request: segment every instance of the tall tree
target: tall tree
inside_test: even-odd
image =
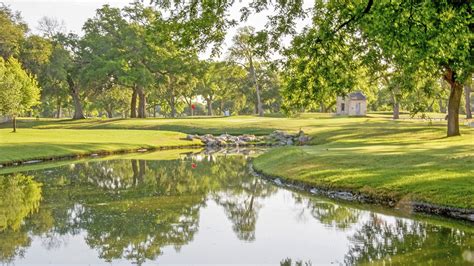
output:
[[[473,30],[472,1],[466,0],[456,1],[450,0],[432,1],[426,0],[418,1],[388,0],[376,1],[370,0],[350,1],[352,2],[316,0],[312,12],[313,27],[314,34],[308,35],[307,52],[300,60],[306,60],[306,56],[317,53],[323,63],[325,59],[331,60],[336,56],[344,56],[336,51],[341,47],[348,47],[345,36],[349,35],[354,38],[362,38],[358,44],[363,44],[367,41],[377,44],[377,49],[381,49],[402,72],[409,73],[421,69],[426,73],[436,74],[444,78],[450,86],[450,94],[449,98],[447,136],[459,135],[459,110],[462,92],[462,83],[473,70]],[[275,1],[257,0],[242,9],[242,18],[247,18],[252,11],[259,12],[270,7],[276,10],[270,17],[269,27],[272,37],[294,32],[297,20],[309,13],[303,8],[303,0],[291,1]],[[178,14],[186,13],[189,20],[196,17],[204,18],[203,11],[213,10],[218,18],[226,17],[234,1],[230,0],[213,3],[197,0],[186,1],[182,0],[154,0],[158,5],[179,10]],[[207,20],[221,30],[230,24],[222,20]],[[302,84],[300,95],[311,96],[313,87]],[[352,43],[349,49],[357,49],[359,45]],[[357,58],[350,57],[348,63]],[[346,67],[343,65],[335,65],[334,67]],[[293,97],[289,93],[286,97]],[[316,64],[313,68],[320,67]]]
[[[42,33],[42,36],[48,39],[54,39],[57,35],[66,33],[66,27],[64,21],[59,21],[58,19],[51,17],[45,17],[47,16],[43,17],[38,21],[38,25],[37,29]]]
[[[21,64],[16,59],[11,58],[6,61],[0,58],[0,89],[0,113],[12,117],[13,132],[16,132],[16,117],[24,112],[31,110],[31,108],[39,103],[40,91],[36,79],[23,70]]]
[[[406,73],[421,71],[427,73],[437,74],[443,77],[448,83],[450,87],[450,93],[448,107],[448,121],[447,136],[460,135],[459,126],[459,113],[462,91],[462,83],[474,69],[474,55],[472,51],[473,40],[472,35],[474,30],[473,26],[472,7],[469,1],[446,1],[423,1],[419,2],[405,1],[382,1],[376,2],[370,1],[349,12],[351,18],[357,15],[360,20],[355,24],[367,38],[377,43],[379,47],[392,57],[400,71]]]
[[[258,78],[257,79],[256,61],[260,59],[264,59],[267,55],[266,54],[266,35],[258,34],[254,31],[256,30],[252,27],[244,27],[239,29],[237,33],[233,39],[233,45],[230,49],[230,59],[236,61],[240,60],[244,60],[247,71],[248,69],[249,77],[253,82],[255,88],[256,96],[256,111],[259,116],[263,116],[264,112],[263,107],[261,96],[261,90]]]
[[[6,6],[2,3],[0,3],[0,28],[2,29],[0,32],[0,56],[6,60],[10,57],[14,57],[18,56],[22,42],[28,29],[26,25],[22,20],[20,14],[12,11]]]

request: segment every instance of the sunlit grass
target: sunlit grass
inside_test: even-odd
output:
[[[257,117],[253,116],[173,119],[115,119],[111,120],[91,119],[77,121],[49,119],[43,120],[20,120],[18,133],[12,134],[5,124],[0,126],[0,162],[23,160],[89,153],[100,151],[135,150],[139,148],[150,148],[186,145],[198,143],[182,140],[184,133],[199,134],[268,134],[275,130],[282,130],[295,132],[301,129],[312,136],[311,146],[303,147],[287,147],[273,150],[257,159],[254,164],[266,173],[291,179],[295,179],[319,186],[355,190],[374,195],[380,195],[474,209],[474,130],[465,126],[461,126],[462,137],[445,138],[446,122],[441,119],[436,120],[408,119],[393,121],[389,114],[379,113],[363,117],[356,118],[344,117],[334,117],[329,114],[302,114],[294,118],[278,117]]]
[[[322,129],[323,133],[314,135],[314,142],[321,145],[301,147],[286,147],[273,150],[255,159],[255,167],[269,175],[305,182],[319,187],[343,189],[361,192],[378,197],[386,196],[401,200],[411,200],[463,208],[474,208],[474,133],[472,129],[464,128],[460,137],[444,138],[444,126],[410,122],[388,122],[371,127],[372,121],[346,128]]]
[[[23,128],[16,133],[11,133],[9,129],[0,129],[0,163],[33,159],[38,159],[95,153],[107,152],[132,151],[143,148],[155,148],[172,147],[192,145],[199,145],[200,141],[191,141],[183,140],[185,134],[176,132],[162,131],[118,130],[90,130],[54,129],[42,130],[27,128]]]

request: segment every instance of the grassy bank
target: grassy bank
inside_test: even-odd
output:
[[[275,149],[255,159],[254,164],[257,170],[269,175],[302,182],[319,187],[355,191],[377,197],[387,197],[403,201],[417,201],[445,206],[474,209],[474,133],[472,129],[463,128],[463,137],[444,138],[444,127],[419,123],[392,122],[386,121],[385,123],[373,122],[353,125],[349,128],[329,128],[321,129],[325,134],[314,134],[315,141],[321,145],[302,147],[287,147]]]
[[[303,147],[284,147],[273,150],[255,160],[255,166],[265,173],[308,183],[316,186],[347,189],[374,195],[381,195],[403,200],[413,200],[449,206],[474,209],[474,130],[464,126],[461,130],[463,137],[445,138],[446,121],[406,120],[392,121],[387,114],[373,114],[363,118],[333,117],[317,114],[305,114],[296,118],[270,117],[251,117],[168,119],[118,119],[110,120],[92,119],[76,121],[68,120],[20,120],[18,134],[10,133],[9,125],[0,125],[0,162],[6,162],[108,151],[135,150],[141,148],[154,148],[189,145],[198,143],[182,140],[184,133],[210,134],[267,134],[275,130],[297,131],[301,129],[312,136],[311,146]]]
[[[162,131],[118,130],[51,129],[45,130],[26,128],[21,128],[17,133],[13,133],[8,129],[0,129],[0,164],[15,161],[22,161],[34,159],[43,159],[93,153],[109,153],[121,151],[132,151],[143,148],[153,149],[194,145],[200,144],[200,142],[184,140],[185,134],[176,132]]]

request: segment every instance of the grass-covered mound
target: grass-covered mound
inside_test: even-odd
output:
[[[446,206],[474,209],[474,133],[472,129],[464,128],[460,137],[445,138],[444,127],[420,122],[369,121],[362,123],[356,123],[344,125],[329,125],[313,133],[313,142],[320,145],[300,147],[287,147],[275,149],[255,159],[254,166],[265,174],[302,182],[319,187],[348,190],[365,193],[377,197],[387,197],[399,200],[418,201]]]

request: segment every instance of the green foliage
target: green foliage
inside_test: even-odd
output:
[[[21,65],[15,58],[10,58],[6,61],[0,58],[0,114],[11,116],[17,116],[27,111],[31,110],[31,108],[39,103],[40,89],[35,78],[30,75],[23,70]]]
[[[19,230],[22,224],[23,220],[31,214],[37,211],[38,209],[41,198],[41,185],[30,176],[26,176],[22,174],[13,174],[15,175],[0,176],[0,234],[9,229],[15,231]]]
[[[0,3],[0,28],[2,29],[0,33],[0,56],[4,58],[5,60],[13,56],[17,56],[20,52],[20,47],[22,42],[24,38],[24,35],[27,30],[26,24],[22,22],[21,17],[19,13],[15,13],[2,3]]]
[[[113,86],[113,87],[102,92],[98,92],[95,98],[95,100],[92,104],[92,108],[99,110],[105,110],[108,118],[113,118],[116,113],[124,115],[124,114],[128,114],[129,110],[129,104],[131,97],[132,92],[120,86]]]
[[[20,233],[28,238],[27,233],[35,236],[76,234],[79,229],[88,233],[84,235],[86,245],[98,252],[98,256],[105,261],[124,259],[137,264],[156,259],[163,253],[163,248],[171,246],[178,249],[192,241],[199,228],[200,210],[208,200],[213,200],[224,208],[230,220],[234,224],[233,229],[239,238],[250,240],[254,238],[257,214],[261,206],[258,200],[267,197],[275,191],[274,187],[250,174],[247,165],[247,159],[243,156],[230,156],[217,160],[196,156],[187,156],[175,151],[166,158],[166,151],[147,154],[147,159],[92,160],[81,163],[63,165],[49,170],[37,170],[28,172],[44,183],[42,204],[39,212],[29,219],[22,217],[25,229]],[[1,239],[10,243],[8,256],[0,257],[3,262],[14,257],[16,251],[26,244],[13,240],[11,230],[6,230]],[[250,200],[253,204],[240,205],[242,197]],[[22,206],[21,202],[11,202],[15,208]],[[191,167],[193,163],[199,166],[195,168]]]

